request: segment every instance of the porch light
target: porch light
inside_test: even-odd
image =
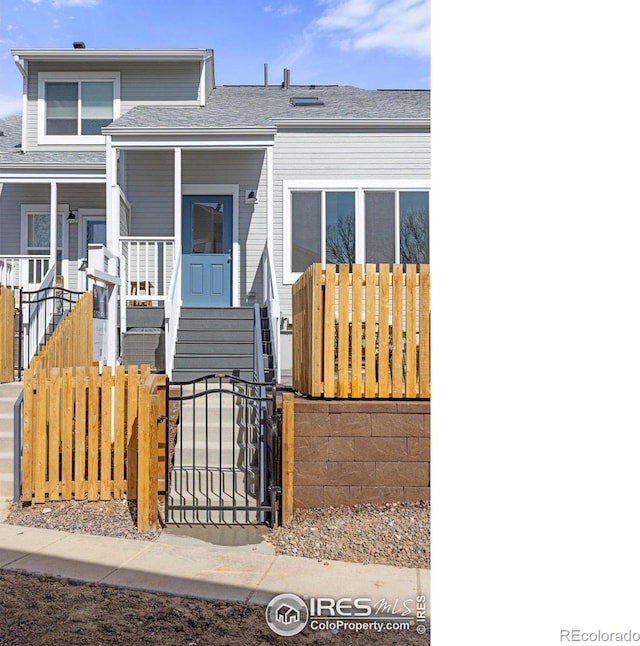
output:
[[[76,214],[74,211],[70,210],[69,211],[67,216],[67,220],[70,222],[76,222]]]
[[[245,203],[248,204],[254,204],[258,202],[257,193],[257,189],[252,189],[250,190],[246,190],[245,193]]]

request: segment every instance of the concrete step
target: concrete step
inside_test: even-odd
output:
[[[224,369],[219,371],[211,370],[184,368],[174,368],[172,379],[174,383],[183,383],[188,382],[205,377],[214,373],[225,374],[229,374],[235,377],[247,380],[251,380],[253,377],[253,370],[243,369]]]
[[[253,356],[244,354],[193,355],[176,353],[174,361],[174,369],[188,369],[197,371],[202,374],[223,373],[229,373],[234,374],[234,371],[244,370],[245,371],[253,369]]]

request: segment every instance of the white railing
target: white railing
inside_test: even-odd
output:
[[[23,366],[27,367],[39,349],[40,344],[44,342],[46,333],[53,321],[55,314],[61,314],[61,311],[56,311],[57,306],[54,300],[41,297],[42,292],[30,295],[26,299],[31,301],[32,308],[27,302],[23,306],[23,345],[24,351]],[[40,283],[34,287],[34,290],[43,290],[53,287],[55,278],[55,264],[47,272]]]
[[[139,304],[145,305],[165,301],[169,292],[169,287],[175,274],[174,263],[174,253],[175,239],[171,237],[136,237],[129,236],[120,238],[120,252],[126,260],[126,269],[123,277],[125,284],[123,291],[127,302],[134,305]]]
[[[87,271],[88,289],[92,289],[96,285],[106,288],[107,308],[103,343],[99,349],[100,356],[104,359],[105,365],[115,366],[118,353],[117,335],[118,317],[118,302],[122,287],[122,280],[121,275],[124,262],[121,254],[114,252],[100,244],[89,244],[88,249],[88,266]],[[94,327],[94,358],[97,348],[95,332]],[[121,337],[124,331],[121,324]],[[121,323],[123,319],[121,315]]]
[[[274,366],[276,378],[279,384],[281,379],[280,362],[279,358],[280,340],[280,304],[275,269],[267,247],[266,246],[262,256],[263,298],[263,306],[267,307],[270,325],[270,332],[272,344]]]
[[[179,321],[181,302],[181,254],[179,254],[176,261],[165,303],[165,370],[170,379],[172,374],[175,350]]]
[[[50,256],[38,255],[19,255],[15,256],[3,255],[0,258],[0,284],[8,287],[25,289],[30,291],[38,289],[43,281],[49,269],[50,260]]]

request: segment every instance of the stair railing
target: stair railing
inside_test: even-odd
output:
[[[179,318],[181,303],[181,254],[177,254],[168,292],[165,305],[165,367],[166,373],[171,380],[173,369],[179,322]]]
[[[269,323],[274,373],[278,382],[281,380],[279,355],[280,341],[280,301],[278,291],[275,269],[269,253],[268,247],[265,247],[262,258],[263,294],[263,304],[267,309],[267,314]]]

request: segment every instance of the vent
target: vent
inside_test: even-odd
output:
[[[317,97],[291,97],[290,102],[292,105],[297,107],[302,106],[321,106],[325,103]]]
[[[85,49],[85,43],[81,41],[76,41],[74,42],[73,43],[73,48],[76,49]]]

